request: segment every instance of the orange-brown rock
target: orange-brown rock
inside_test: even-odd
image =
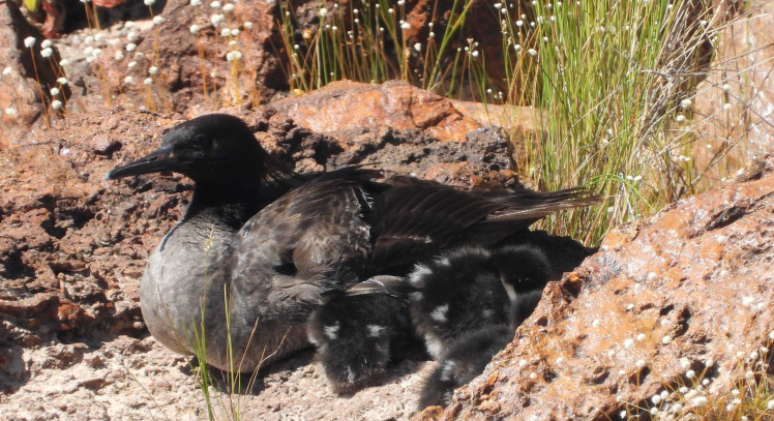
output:
[[[761,373],[761,365],[771,358],[761,347],[768,346],[774,323],[774,273],[771,268],[774,257],[774,158],[770,157],[742,181],[674,203],[652,217],[611,231],[605,238],[600,251],[586,260],[574,273],[566,274],[562,281],[550,283],[536,312],[518,329],[514,342],[501,353],[481,376],[456,392],[454,404],[436,419],[482,420],[486,419],[541,420],[585,419],[599,421],[617,419],[621,410],[631,414],[657,407],[663,410],[677,402],[688,408],[693,398],[673,395],[656,405],[650,397],[665,391],[669,394],[686,385],[712,401],[736,386],[748,370]]]
[[[273,103],[268,106],[282,116],[293,119],[299,125],[318,132],[335,136],[340,132],[342,139],[348,131],[364,129],[377,130],[386,127],[401,130],[421,130],[428,135],[443,141],[463,141],[468,132],[482,127],[475,119],[468,116],[455,107],[451,101],[443,97],[414,87],[404,82],[396,81],[378,85],[374,85],[344,81],[330,84],[324,88],[306,95],[282,100]]]

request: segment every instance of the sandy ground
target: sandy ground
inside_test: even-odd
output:
[[[139,339],[126,336],[119,336],[103,342],[46,345],[35,349],[23,349],[21,357],[27,369],[21,376],[20,387],[11,393],[0,394],[0,419],[9,421],[62,420],[207,420],[207,410],[204,394],[197,384],[186,357],[172,353],[150,337]],[[423,377],[428,374],[434,363],[405,361],[392,368],[381,386],[364,389],[351,396],[338,396],[328,384],[321,365],[308,352],[269,368],[258,377],[253,393],[233,395],[210,388],[216,420],[238,419],[231,415],[238,412],[244,420],[406,420],[413,414]]]

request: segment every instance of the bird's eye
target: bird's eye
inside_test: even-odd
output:
[[[208,149],[210,146],[210,141],[209,137],[201,134],[197,134],[190,139],[189,146],[194,149],[201,150]]]

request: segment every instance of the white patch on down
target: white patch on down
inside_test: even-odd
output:
[[[355,382],[355,376],[353,371],[351,367],[349,366],[347,366],[347,380],[350,384]]]
[[[441,379],[443,381],[450,381],[452,378],[453,371],[456,365],[456,362],[452,360],[447,361],[442,364]]]
[[[413,293],[409,293],[409,299],[413,302],[418,302],[422,300],[423,298],[423,294],[420,292],[411,292]]]
[[[512,303],[516,301],[518,298],[518,294],[515,289],[513,285],[510,283],[501,278],[501,282],[507,294],[509,299]]]
[[[439,257],[435,259],[435,261],[439,266],[443,266],[447,267],[451,266],[451,264],[449,258],[445,257]]]
[[[324,333],[329,339],[333,340],[337,339],[338,333],[340,326],[339,322],[336,322],[335,324],[327,326],[324,327]]]
[[[430,317],[434,320],[438,322],[442,322],[442,323],[447,321],[447,319],[446,315],[449,309],[449,308],[448,304],[444,304],[446,305],[439,306],[434,309],[430,314]]]
[[[416,287],[420,287],[424,285],[423,278],[432,274],[432,271],[426,266],[419,264],[415,266],[414,271],[409,275],[409,279],[412,286]]]
[[[482,311],[482,317],[486,319],[489,319],[493,317],[494,315],[494,310],[488,309]]]
[[[441,358],[441,356],[443,349],[443,345],[440,339],[433,335],[425,335],[425,342],[427,351],[433,358],[437,360]]]
[[[368,336],[373,337],[375,338],[380,336],[385,332],[386,328],[387,327],[376,325],[369,325],[367,326],[368,332]]]

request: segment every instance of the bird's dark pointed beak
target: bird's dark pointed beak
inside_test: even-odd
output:
[[[139,175],[159,172],[173,170],[175,165],[178,161],[173,152],[172,148],[168,147],[162,147],[144,157],[124,165],[115,168],[105,175],[105,180],[112,180],[128,176]]]

